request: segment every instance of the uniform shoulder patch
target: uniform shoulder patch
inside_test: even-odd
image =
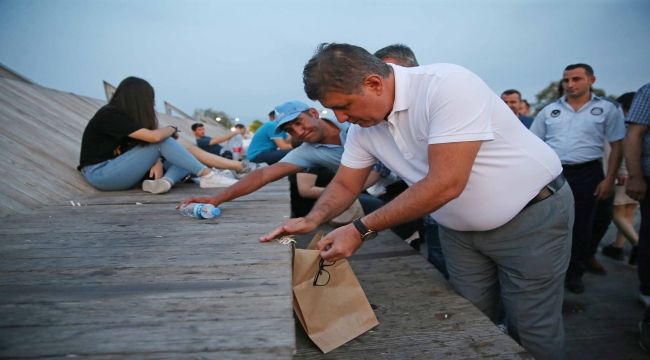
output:
[[[559,116],[561,112],[561,110],[557,109],[551,111],[550,116],[554,118]]]

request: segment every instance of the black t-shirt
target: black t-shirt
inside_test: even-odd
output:
[[[85,166],[100,163],[114,158],[127,151],[137,144],[135,140],[127,136],[143,127],[133,121],[123,112],[114,106],[106,105],[99,109],[87,125],[83,134],[81,146],[79,170]]]

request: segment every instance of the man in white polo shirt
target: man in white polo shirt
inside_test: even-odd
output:
[[[429,213],[441,226],[441,239],[451,283],[459,293],[470,300],[494,321],[498,318],[499,298],[503,301],[509,333],[538,359],[555,359],[563,357],[563,324],[562,319],[563,281],[570,254],[573,201],[570,189],[564,183],[560,161],[550,148],[526,129],[512,112],[480,78],[461,66],[441,64],[407,68],[385,64],[362,48],[346,44],[323,44],[304,68],[303,79],[307,95],[335,112],[338,121],[356,124],[350,127],[341,164],[336,176],[307,216],[287,221],[261,238],[267,241],[282,233],[306,233],[350,204],[362,188],[363,182],[376,160],[393,170],[410,185],[409,189],[380,209],[329,233],[318,244],[322,258],[332,261],[348,257],[376,232]]]

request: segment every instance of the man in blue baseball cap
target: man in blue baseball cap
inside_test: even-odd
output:
[[[336,172],[340,163],[349,124],[341,123],[325,118],[320,118],[319,111],[300,101],[293,100],[283,103],[275,108],[276,116],[276,132],[286,131],[294,138],[304,143],[291,151],[275,164],[254,171],[223,191],[211,197],[194,197],[183,200],[179,206],[192,202],[203,203],[209,203],[217,206],[221,203],[235,199],[253,192],[269,183],[308,168],[324,167]]]

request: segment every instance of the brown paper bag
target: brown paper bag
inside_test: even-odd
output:
[[[340,260],[333,264],[326,262],[315,286],[314,279],[319,272],[320,254],[318,250],[294,249],[293,276],[294,310],[306,333],[325,354],[362,334],[379,324],[375,315],[352,269],[346,260]]]

